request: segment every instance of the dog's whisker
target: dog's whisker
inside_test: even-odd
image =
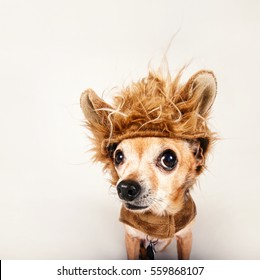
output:
[[[117,196],[117,191],[115,187],[114,186],[110,186],[108,190],[108,192],[110,195]]]
[[[156,212],[160,212],[159,213],[167,211],[166,210],[167,204],[163,199],[159,198],[152,198],[152,202],[154,209],[155,207]]]

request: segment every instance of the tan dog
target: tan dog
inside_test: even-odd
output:
[[[191,226],[196,215],[196,208],[189,191],[194,184],[198,175],[204,170],[206,157],[215,137],[207,125],[207,119],[216,94],[216,79],[211,71],[200,71],[191,77],[189,81],[183,85],[179,82],[182,71],[173,79],[169,78],[165,79],[156,73],[149,73],[148,77],[134,83],[124,90],[115,98],[112,106],[106,103],[89,89],[82,94],[81,101],[81,106],[85,116],[87,128],[92,132],[95,156],[93,160],[104,162],[104,169],[109,170],[112,178],[111,182],[117,189],[118,195],[122,202],[120,221],[125,224],[127,254],[129,259],[153,259],[155,251],[160,251],[170,244],[172,239],[177,238],[178,259],[188,259],[190,255],[192,240]]]

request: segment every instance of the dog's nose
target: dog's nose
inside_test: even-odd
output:
[[[132,201],[136,198],[137,198],[141,191],[141,187],[139,183],[131,180],[124,180],[120,182],[117,187],[117,191],[120,198],[121,199],[127,201]]]

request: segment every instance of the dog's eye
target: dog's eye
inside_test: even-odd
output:
[[[122,151],[121,150],[117,150],[115,153],[115,155],[114,159],[115,165],[118,165],[122,163],[124,159],[124,155]]]
[[[176,167],[177,161],[177,157],[174,151],[167,149],[159,156],[159,158],[158,162],[161,167],[165,170],[169,171],[173,169],[174,169],[175,165]]]

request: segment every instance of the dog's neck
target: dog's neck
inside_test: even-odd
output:
[[[194,202],[192,198],[188,192],[182,205],[182,209],[174,215],[167,214],[163,216],[159,216],[149,210],[143,213],[137,213],[127,209],[123,206],[122,206],[119,220],[124,223],[148,235],[148,236],[160,239],[171,238],[179,231],[187,225],[195,218],[196,214],[196,207]]]

